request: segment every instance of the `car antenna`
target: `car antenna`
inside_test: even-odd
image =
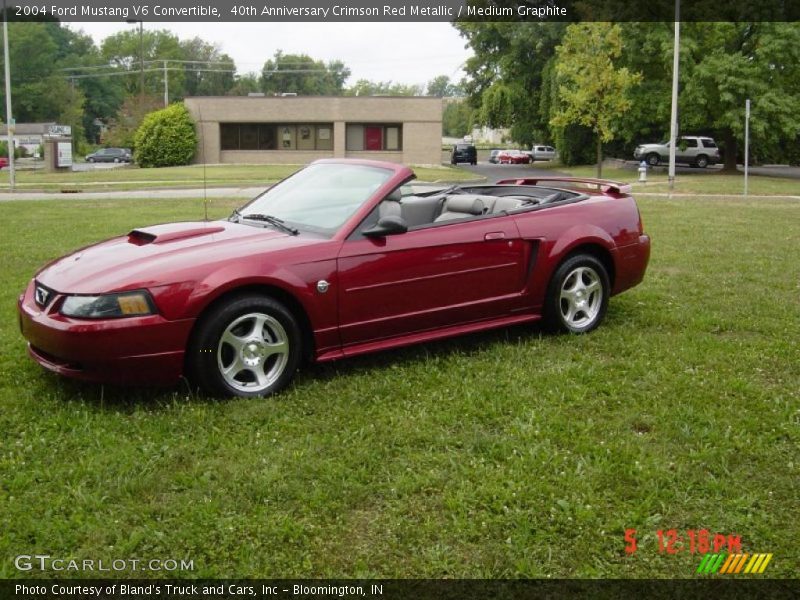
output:
[[[204,216],[204,220],[208,222],[208,209],[207,188],[206,165],[204,146],[205,148],[204,138],[201,138],[201,157],[203,172],[203,196]],[[203,121],[202,117],[202,113],[199,103],[198,105],[198,114],[200,126],[202,126]]]

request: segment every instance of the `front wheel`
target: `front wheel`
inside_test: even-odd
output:
[[[655,153],[652,153],[648,155],[646,159],[648,164],[653,167],[658,166],[658,165],[660,161],[660,155],[659,155]]]
[[[696,162],[696,166],[700,168],[705,168],[708,166],[709,162],[708,158],[705,155],[701,155],[697,157]]]
[[[573,333],[586,333],[598,327],[606,314],[610,292],[610,281],[606,270],[602,263],[593,256],[586,254],[578,254],[567,259],[557,269],[551,280],[545,302],[544,313],[545,325],[552,330],[558,330]]]
[[[190,377],[205,391],[212,395],[250,397],[271,395],[283,389],[292,379],[300,362],[302,337],[297,321],[285,306],[269,297],[254,295],[245,295],[231,300],[217,307],[201,320],[189,349],[187,360]]]

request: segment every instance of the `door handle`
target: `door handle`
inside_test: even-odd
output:
[[[484,239],[486,241],[505,239],[505,233],[503,232],[491,232],[485,234]]]

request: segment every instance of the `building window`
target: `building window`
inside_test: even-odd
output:
[[[378,124],[346,124],[346,151],[402,151],[402,124]]]
[[[320,124],[269,123],[220,123],[220,142],[221,150],[303,150],[308,151],[333,149],[333,127],[332,123]]]

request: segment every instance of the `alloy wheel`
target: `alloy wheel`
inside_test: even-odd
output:
[[[582,329],[590,326],[599,315],[603,301],[603,288],[600,276],[594,269],[588,266],[579,266],[569,273],[564,280],[560,292],[559,304],[561,316],[565,324],[574,329]]]
[[[262,313],[253,312],[241,316],[232,321],[223,331],[217,347],[217,365],[220,373],[227,384],[238,391],[259,393],[272,386],[284,371],[289,359],[289,338],[282,324],[272,316]]]

